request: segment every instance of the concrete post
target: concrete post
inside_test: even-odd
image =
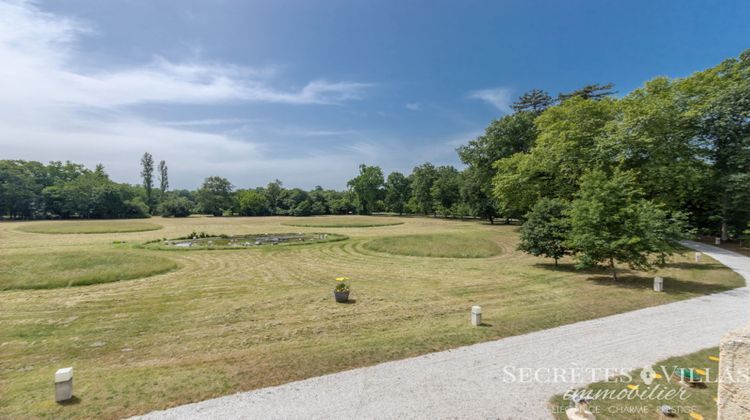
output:
[[[695,255],[695,262],[698,263],[700,262],[702,254],[701,252],[696,252]]]
[[[733,332],[721,339],[720,350],[718,397],[718,420],[746,419],[750,418],[750,383],[745,375],[750,364],[750,325],[741,330]]]
[[[663,290],[663,278],[658,276],[654,278],[654,285],[653,287],[655,292],[662,292]]]
[[[481,306],[472,306],[471,315],[471,321],[472,325],[477,326],[481,325]]]
[[[73,396],[73,367],[68,367],[57,370],[55,374],[55,402],[62,402],[70,400]]]
[[[720,237],[716,237],[715,240],[715,245],[720,245],[721,243],[721,239]]]

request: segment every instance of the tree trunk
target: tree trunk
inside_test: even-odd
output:
[[[557,269],[558,265],[558,258],[554,258],[555,266]]]
[[[728,206],[728,198],[726,190],[722,196],[722,210],[721,237],[721,241],[724,242],[728,240],[728,228],[726,220],[727,220],[727,216],[729,211]]]
[[[614,260],[611,256],[609,260],[610,262],[610,266],[612,273],[613,278],[616,282],[618,280],[617,273],[615,265]]]
[[[494,219],[491,215],[489,218],[489,221],[492,226],[493,224],[494,226]]]

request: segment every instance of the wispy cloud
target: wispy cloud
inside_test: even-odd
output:
[[[421,105],[418,103],[408,103],[404,106],[409,110],[414,111],[418,111],[421,109]]]
[[[512,91],[510,88],[502,87],[497,88],[491,88],[474,91],[469,93],[468,97],[472,99],[479,99],[493,106],[503,113],[511,113],[511,105],[513,101],[512,96]]]
[[[253,120],[238,118],[214,118],[212,119],[200,119],[176,121],[163,121],[159,123],[162,125],[176,127],[195,127],[218,126],[245,124],[250,122]]]
[[[177,61],[158,56],[146,63],[125,68],[82,68],[80,42],[83,36],[96,36],[86,22],[42,11],[33,1],[0,1],[0,116],[0,146],[4,157],[40,160],[74,160],[90,165],[102,162],[116,179],[136,181],[138,156],[148,150],[161,159],[170,160],[170,167],[183,186],[193,187],[204,175],[215,174],[231,177],[252,176],[251,182],[279,176],[271,169],[292,165],[302,181],[312,173],[331,174],[330,181],[341,175],[329,169],[348,158],[339,155],[318,159],[286,159],[282,162],[264,157],[263,139],[252,139],[229,132],[209,133],[196,130],[212,126],[245,124],[244,119],[200,118],[182,121],[160,121],[138,113],[138,105],[151,103],[213,106],[238,102],[270,103],[296,105],[336,105],[364,98],[370,84],[359,82],[315,79],[298,86],[277,86],[272,71],[203,60],[198,55],[186,61]],[[335,135],[334,131],[316,133],[312,130],[308,135]]]

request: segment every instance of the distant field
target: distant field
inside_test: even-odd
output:
[[[348,228],[354,228],[359,227],[361,228],[370,227],[391,226],[403,224],[403,222],[392,217],[360,216],[327,216],[323,217],[316,217],[309,220],[302,219],[291,222],[284,222],[282,225],[304,227]]]
[[[75,287],[0,291],[0,418],[119,418],[222,395],[504,337],[726,290],[744,285],[739,276],[709,258],[693,264],[692,254],[677,259],[657,274],[630,272],[624,267],[621,281],[612,283],[606,271],[577,272],[566,258],[556,270],[552,262],[517,252],[517,227],[427,218],[372,217],[373,224],[385,221],[403,223],[375,228],[341,227],[335,231],[349,239],[301,246],[270,246],[229,251],[215,250],[172,252],[135,248],[138,244],[163,238],[185,237],[193,232],[232,235],[291,232],[286,224],[361,223],[369,218],[344,216],[300,218],[285,217],[153,219],[163,230],[89,235],[33,235],[15,230],[44,223],[0,223],[0,262],[14,266],[15,273],[3,281],[36,282],[62,275],[61,285],[80,269],[108,269],[98,257],[114,254],[128,257],[112,260],[112,272],[126,272],[134,267],[156,268],[153,258],[165,258],[179,267],[158,276]],[[51,380],[56,369],[67,366],[75,368],[76,404],[61,406],[53,402]],[[351,277],[351,304],[335,304],[332,294],[336,276]],[[416,256],[454,253],[464,249],[486,249],[484,258],[437,258]],[[482,304],[484,327],[475,328],[468,325],[471,305]],[[669,286],[663,294],[651,291],[653,275],[663,276]],[[318,226],[294,228],[295,232],[326,232]],[[388,252],[373,250],[373,244],[388,247]],[[51,222],[45,226],[63,226],[70,222]],[[103,221],[102,225],[134,222]]]
[[[423,257],[481,258],[497,255],[502,252],[502,246],[485,235],[476,234],[437,234],[409,235],[378,238],[366,243],[365,247],[372,250],[393,254]]]
[[[69,221],[49,222],[45,221],[28,223],[17,230],[30,233],[57,234],[92,234],[115,233],[138,232],[156,230],[163,228],[160,225],[141,221],[123,220],[125,221]]]

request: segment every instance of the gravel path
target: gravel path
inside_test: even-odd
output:
[[[547,403],[552,395],[605,378],[604,368],[615,369],[639,368],[669,357],[689,353],[717,345],[722,335],[748,322],[748,289],[744,287],[725,292],[494,341],[309,379],[186,405],[145,415],[148,419],[214,418],[293,419],[338,418],[476,418],[531,419],[550,418]],[[685,245],[705,253],[750,279],[750,258],[709,245],[685,241]],[[547,380],[552,368],[597,368],[593,376],[585,369],[586,377],[564,383]],[[541,381],[511,382],[508,373],[519,374],[520,368],[539,369]]]

